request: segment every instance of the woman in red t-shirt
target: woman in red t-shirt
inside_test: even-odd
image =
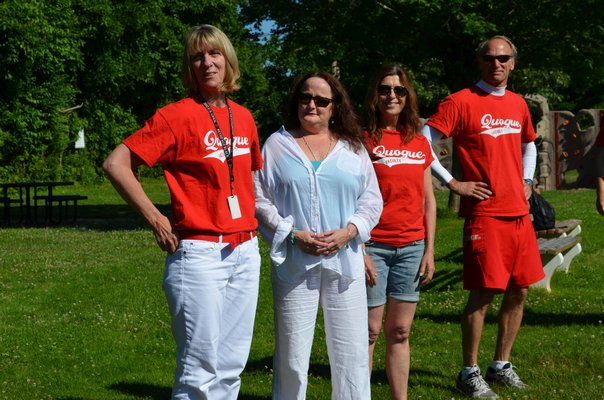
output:
[[[260,261],[256,233],[255,204],[251,171],[261,169],[262,161],[256,126],[249,111],[225,96],[238,89],[239,68],[236,53],[225,34],[210,24],[192,27],[185,39],[183,66],[183,80],[190,93],[188,97],[159,109],[142,128],[127,138],[106,159],[102,167],[119,193],[150,225],[160,248],[168,253],[166,263],[163,285],[172,319],[172,330],[177,346],[177,364],[172,396],[179,399],[208,398],[236,400],[240,385],[240,375],[246,363],[251,343],[258,292]],[[172,221],[161,213],[153,204],[136,178],[136,169],[143,164],[148,166],[161,165],[171,194]]]
[[[386,369],[393,398],[406,400],[410,359],[408,339],[419,296],[420,286],[430,281],[434,271],[434,239],[436,215],[436,203],[433,192],[430,165],[433,158],[429,143],[420,132],[421,124],[418,114],[417,97],[406,72],[400,66],[384,66],[375,75],[369,87],[366,105],[367,120],[366,145],[374,165],[385,207],[377,226],[371,231],[371,241],[366,243],[366,261],[369,328],[369,367],[371,372],[375,343],[381,330],[383,313],[386,308],[384,328],[386,343]]]

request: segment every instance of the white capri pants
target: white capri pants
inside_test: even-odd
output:
[[[323,309],[327,348],[330,364],[332,388],[332,400],[370,400],[370,386],[368,366],[368,319],[366,293],[364,277],[351,282],[344,279],[336,272],[318,266],[306,272],[300,281],[290,283],[280,280],[273,268],[272,275],[275,327],[275,351],[273,363],[274,374],[272,395],[275,400],[306,399],[307,377],[319,302]]]
[[[240,375],[246,364],[250,349],[258,295],[260,263],[257,237],[231,249],[228,243],[216,243],[199,240],[182,240],[177,251],[167,257],[163,285],[172,318],[172,330],[177,349],[177,363],[171,399],[237,399],[240,386]]]

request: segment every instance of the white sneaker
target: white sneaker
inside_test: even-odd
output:
[[[458,390],[462,392],[466,396],[474,398],[479,398],[498,399],[497,394],[492,391],[488,384],[483,378],[481,374],[479,369],[475,370],[477,371],[471,372],[463,381],[461,372],[459,373],[456,384]]]
[[[490,384],[496,384],[513,388],[520,389],[526,389],[530,387],[522,381],[514,370],[514,366],[510,363],[506,363],[502,369],[496,370],[489,366],[486,373],[486,381]]]

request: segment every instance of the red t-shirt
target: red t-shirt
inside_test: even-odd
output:
[[[536,139],[527,105],[521,96],[508,91],[502,96],[490,95],[477,87],[473,86],[450,95],[440,104],[435,114],[426,123],[440,131],[446,136],[454,138],[454,143],[459,155],[463,181],[478,181],[487,183],[493,193],[492,197],[483,201],[464,196],[460,199],[460,215],[509,216],[520,216],[528,214],[528,203],[524,194],[523,184],[521,144],[530,142]]]
[[[384,205],[380,219],[377,225],[371,232],[371,240],[393,246],[400,247],[412,242],[424,239],[425,235],[424,218],[424,173],[433,160],[429,142],[423,135],[417,135],[407,144],[402,143],[400,132],[388,130],[383,130],[383,135],[380,143],[375,145],[366,132],[366,143],[377,177]]]
[[[229,170],[221,143],[209,113],[202,104],[191,98],[186,98],[159,109],[145,124],[142,128],[122,142],[150,167],[156,164],[161,164],[171,195],[172,213],[176,229],[185,237],[195,234],[212,233],[224,234],[255,230],[257,225],[252,177],[252,171],[261,169],[262,161],[257,131],[251,112],[232,101],[228,101],[233,116],[234,156],[233,162],[234,192],[238,197],[242,218],[232,219],[226,197],[231,195]],[[211,107],[229,149],[231,144],[228,108]]]

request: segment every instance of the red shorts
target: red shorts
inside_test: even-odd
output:
[[[464,228],[463,248],[464,260],[464,288],[469,290],[486,288],[504,290],[508,288],[526,287],[540,280],[545,276],[542,266],[535,233],[530,217],[528,215],[519,217],[499,217],[471,216],[466,218]]]

